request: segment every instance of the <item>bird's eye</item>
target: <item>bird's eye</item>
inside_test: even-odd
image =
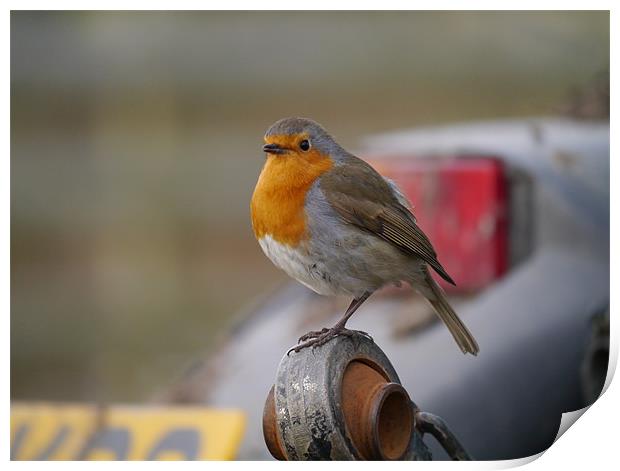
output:
[[[304,139],[299,144],[299,146],[302,151],[308,151],[310,148],[310,143],[308,140]]]

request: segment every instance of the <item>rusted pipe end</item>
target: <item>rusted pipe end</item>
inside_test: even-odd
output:
[[[277,423],[275,411],[274,386],[272,385],[265,402],[263,413],[263,420],[262,420],[264,440],[272,456],[278,460],[286,460],[286,456],[283,449],[280,439],[277,432]]]
[[[403,457],[408,447],[413,427],[413,418],[409,396],[402,386],[396,383],[387,383],[378,389],[371,399],[371,406],[369,412],[370,417],[374,418],[373,442],[375,453],[385,460],[397,460]]]
[[[368,460],[399,460],[407,451],[413,429],[413,417],[409,395],[399,383],[390,383],[380,368],[369,360],[354,360],[348,364],[345,370],[342,383],[342,407],[347,429],[355,446],[362,457]]]

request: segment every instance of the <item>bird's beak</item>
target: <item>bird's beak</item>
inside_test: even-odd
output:
[[[277,144],[265,144],[263,147],[263,151],[267,153],[274,154],[281,154],[285,153],[285,149],[284,149]]]

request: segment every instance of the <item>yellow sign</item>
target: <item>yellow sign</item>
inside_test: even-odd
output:
[[[11,459],[18,460],[225,460],[234,459],[242,438],[245,426],[245,414],[236,410],[216,410],[203,407],[185,406],[118,406],[100,407],[89,405],[42,403],[12,403],[11,408]]]

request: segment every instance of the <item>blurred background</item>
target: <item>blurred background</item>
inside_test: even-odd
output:
[[[288,115],[307,116],[323,123],[346,148],[355,149],[365,135],[409,127],[467,120],[573,113],[588,118],[602,110],[583,105],[583,87],[607,73],[609,62],[609,16],[607,12],[468,13],[436,12],[296,12],[198,12],[176,13],[122,12],[11,12],[11,398],[20,399],[142,401],[174,381],[191,360],[210,351],[242,310],[286,281],[263,255],[251,232],[248,204],[263,161],[262,134],[273,121]]]

